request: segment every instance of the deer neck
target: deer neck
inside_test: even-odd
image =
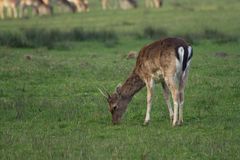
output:
[[[129,99],[129,101],[131,100],[133,96],[145,86],[145,83],[144,82],[140,77],[135,71],[135,69],[132,73],[124,83],[120,89],[119,90],[121,94],[121,96],[125,99]]]

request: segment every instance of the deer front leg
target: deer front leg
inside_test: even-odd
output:
[[[144,125],[147,125],[149,123],[150,119],[151,105],[152,101],[153,89],[153,83],[154,85],[153,79],[149,79],[151,80],[148,80],[144,83],[146,83],[147,93],[147,109],[145,118]]]
[[[173,122],[173,126],[176,126],[178,122],[179,114],[179,93],[177,89],[173,89],[172,92],[173,101],[174,107],[174,111]]]

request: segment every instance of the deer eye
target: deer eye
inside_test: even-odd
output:
[[[113,108],[113,110],[116,110],[117,109],[117,105],[114,105]]]
[[[112,106],[110,112],[112,113],[117,109],[117,105],[113,105],[115,106]]]

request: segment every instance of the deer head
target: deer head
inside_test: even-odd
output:
[[[123,114],[125,111],[127,107],[128,101],[129,103],[129,98],[127,97],[122,96],[120,90],[121,86],[119,86],[115,89],[117,90],[112,94],[111,95],[106,92],[108,94],[104,94],[100,89],[100,91],[106,99],[108,103],[108,107],[110,114],[111,112],[112,118],[112,123],[115,124],[119,123],[121,119]]]

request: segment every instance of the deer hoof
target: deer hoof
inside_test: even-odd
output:
[[[183,125],[183,120],[179,120],[177,124],[180,126]]]
[[[143,126],[148,126],[149,125],[149,121],[144,121]]]
[[[177,121],[176,121],[172,123],[172,126],[175,127],[177,126]]]

